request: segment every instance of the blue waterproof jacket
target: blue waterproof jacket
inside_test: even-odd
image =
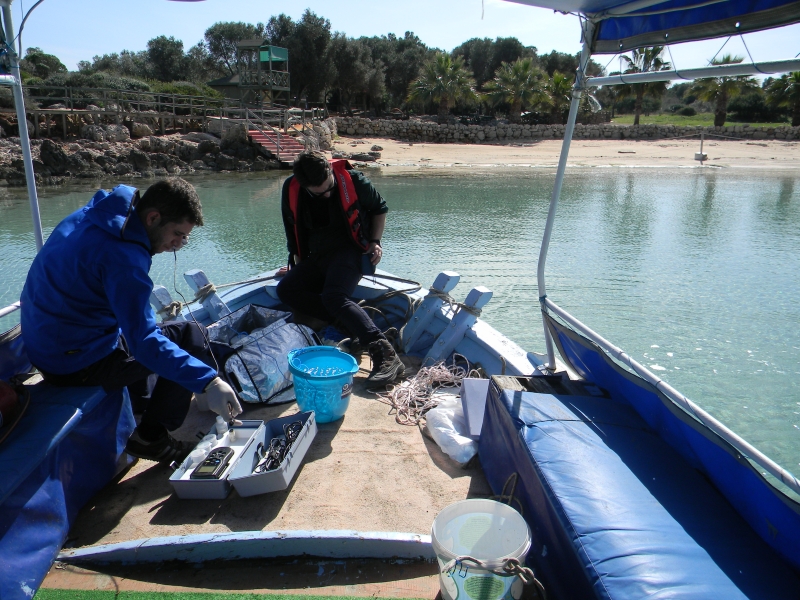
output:
[[[99,190],[87,205],[65,218],[53,231],[31,266],[21,296],[21,315],[22,335],[30,361],[48,374],[68,374],[76,372],[107,356],[116,348],[122,332],[133,356],[151,371],[198,393],[217,375],[215,371],[161,335],[149,299],[153,285],[149,275],[152,260],[147,232],[132,205],[137,189],[119,184],[112,192]]]

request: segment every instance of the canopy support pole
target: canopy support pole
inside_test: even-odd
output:
[[[595,23],[588,19],[583,22],[582,33],[582,39],[583,45],[572,93],[572,98],[557,169],[556,177],[541,245],[537,269],[537,273],[539,300],[542,305],[542,318],[547,355],[547,362],[543,368],[553,371],[557,368],[553,342],[548,328],[544,311],[544,303],[547,297],[545,282],[545,265],[558,202],[560,196],[571,143],[582,93],[586,85],[586,70],[591,54],[590,46],[594,31]]]
[[[20,72],[18,61],[19,58],[14,50],[14,35],[11,5],[14,0],[3,0],[0,4],[2,8],[2,13],[7,52],[10,60],[10,70],[15,82],[10,84],[13,92],[19,131],[20,145],[22,150],[24,167],[37,252],[42,248],[44,242],[32,158]]]

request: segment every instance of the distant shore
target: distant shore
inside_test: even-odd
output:
[[[534,140],[504,145],[482,144],[405,142],[386,138],[351,136],[342,136],[334,141],[334,151],[357,154],[368,152],[374,144],[381,147],[381,156],[373,165],[394,170],[405,168],[452,168],[463,169],[507,167],[511,168],[556,167],[562,147],[562,140]],[[688,168],[701,166],[694,156],[701,149],[699,140],[662,139],[658,140],[572,140],[568,164],[572,166],[589,167],[651,168],[655,167]],[[800,141],[761,140],[750,141],[705,140],[702,151],[709,157],[702,166],[725,168],[800,169]]]

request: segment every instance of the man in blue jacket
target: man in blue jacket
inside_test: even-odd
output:
[[[134,411],[141,414],[140,422],[127,444],[126,451],[133,456],[160,461],[181,460],[194,444],[177,441],[168,432],[180,427],[188,411],[193,393],[202,396],[212,410],[230,420],[242,411],[233,389],[217,376],[217,366],[206,341],[205,328],[191,321],[158,325],[149,300],[153,285],[149,275],[153,254],[177,250],[186,244],[193,227],[203,225],[201,204],[193,186],[178,177],[155,183],[140,197],[137,189],[119,184],[113,191],[99,190],[87,205],[67,217],[56,227],[33,262],[20,298],[22,335],[30,361],[41,371],[45,381],[64,386],[101,386],[108,391],[128,386]]]

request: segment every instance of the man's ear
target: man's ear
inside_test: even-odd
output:
[[[160,225],[161,217],[160,212],[154,209],[149,211],[145,214],[144,221],[145,226],[149,228]]]

